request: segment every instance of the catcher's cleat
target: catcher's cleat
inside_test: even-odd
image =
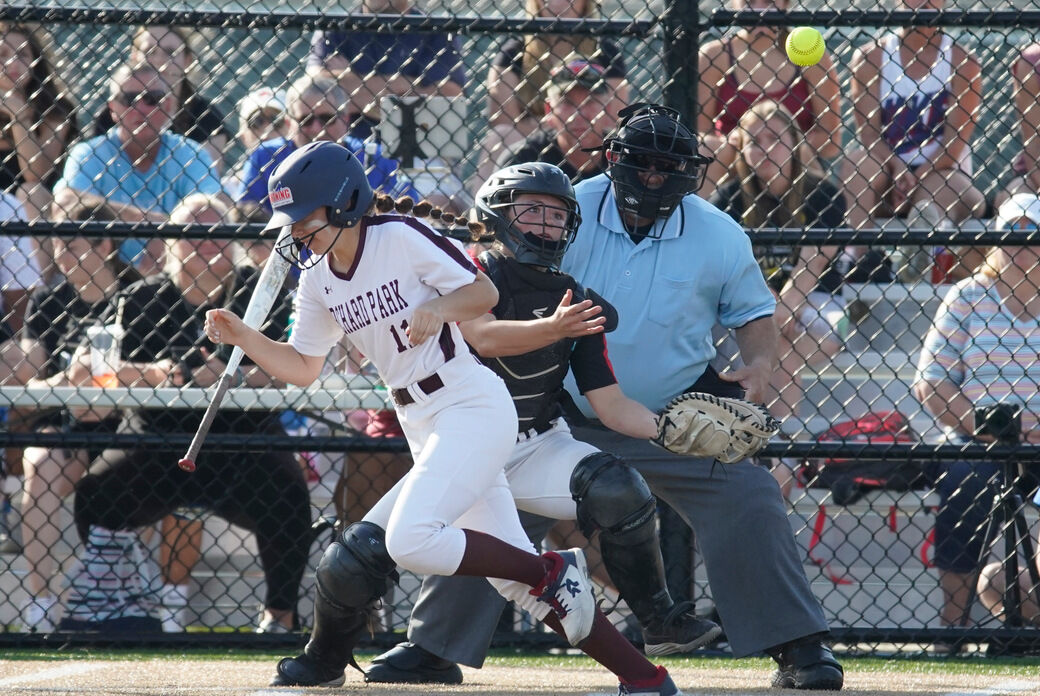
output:
[[[649,696],[685,696],[682,692],[677,688],[664,666],[657,666],[658,673],[657,677],[646,682],[628,683],[621,681],[619,685],[618,696],[636,695]]]
[[[569,643],[576,647],[589,636],[592,630],[596,611],[596,603],[586,562],[582,550],[577,547],[569,550],[557,552],[548,552],[542,555],[553,562],[553,567],[546,575],[541,584],[529,592],[539,600],[549,604],[559,619]]]
[[[681,602],[674,605],[661,621],[653,623],[643,629],[644,651],[647,656],[653,657],[688,652],[709,644],[721,635],[722,627],[712,621],[695,616],[692,602]]]
[[[817,639],[799,640],[784,645],[774,657],[779,666],[771,685],[776,688],[787,688],[807,690],[840,690],[843,685],[843,668],[834,657],[832,651]]]
[[[365,681],[372,683],[431,683],[457,685],[462,683],[463,675],[459,665],[431,653],[413,642],[404,642],[372,660],[372,664],[365,670]]]
[[[305,653],[295,658],[283,658],[277,665],[277,673],[269,686],[338,687],[345,683],[345,670],[323,664]]]

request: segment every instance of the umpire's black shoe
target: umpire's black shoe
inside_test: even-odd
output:
[[[323,664],[304,653],[295,658],[283,658],[277,665],[277,673],[270,686],[338,687],[343,685],[345,681],[345,669],[338,669]]]
[[[681,602],[676,604],[661,621],[654,623],[643,629],[644,651],[647,656],[654,657],[687,652],[700,648],[714,641],[722,632],[722,627],[710,620],[696,616],[692,602]]]
[[[805,638],[783,645],[774,659],[778,662],[779,668],[773,679],[772,687],[810,690],[840,690],[843,685],[843,669],[834,656],[831,650],[817,638]]]
[[[370,667],[365,670],[365,681],[377,683],[424,683],[461,684],[463,680],[462,671],[458,665],[435,655],[411,642],[404,642],[374,659]]]

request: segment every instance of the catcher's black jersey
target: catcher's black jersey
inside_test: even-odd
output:
[[[573,370],[578,387],[582,393],[616,383],[607,353],[605,337],[602,333],[576,339],[565,339],[544,348],[517,356],[480,359],[504,380],[513,398],[518,415],[520,432],[535,428],[543,431],[553,419],[561,415],[559,400],[564,378],[569,368]],[[554,313],[567,289],[573,290],[575,304],[585,299],[585,292],[570,275],[549,271],[541,271],[518,262],[495,251],[480,254],[478,262],[500,292],[499,303],[491,310],[496,319],[525,321],[550,316]]]

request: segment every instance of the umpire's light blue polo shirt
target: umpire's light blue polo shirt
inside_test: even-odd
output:
[[[609,355],[621,388],[629,396],[655,411],[694,383],[702,374],[715,354],[710,330],[716,322],[731,329],[774,313],[775,300],[754,257],[749,237],[730,217],[696,195],[689,195],[667,220],[654,223],[662,232],[660,239],[642,239],[638,245],[632,242],[620,218],[610,180],[603,174],[575,186],[583,220],[561,267],[584,286],[598,292],[619,310],[619,326],[607,336]],[[586,415],[594,415],[584,397],[575,399]],[[579,394],[571,375],[566,385],[571,395]]]

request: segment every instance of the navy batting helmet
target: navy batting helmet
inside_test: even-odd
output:
[[[565,173],[554,165],[538,162],[509,166],[492,174],[477,193],[475,207],[478,219],[493,231],[496,239],[508,249],[520,263],[556,268],[573,239],[581,220],[573,186]],[[534,225],[561,227],[549,223],[548,213],[554,210],[564,211],[566,216],[559,239],[555,240],[529,232],[525,233],[516,227],[517,219],[531,211],[533,206],[516,205],[515,201],[521,194],[544,194],[560,199],[562,207],[543,206],[541,221],[533,221]]]
[[[276,167],[268,182],[269,198],[273,213],[265,229],[279,228],[299,222],[321,207],[326,207],[329,224],[339,228],[355,226],[368,211],[375,196],[362,165],[350,150],[337,143],[322,141],[309,144],[294,151]],[[301,243],[289,237],[283,248],[275,250],[285,258],[300,267],[314,265],[323,255],[312,254],[301,264]]]
[[[620,211],[630,213],[640,218],[663,219],[671,215],[684,197],[698,190],[703,183],[706,167],[712,160],[699,154],[697,138],[691,130],[681,122],[679,111],[659,105],[640,103],[622,109],[619,115],[621,119],[615,131],[605,139],[603,146],[608,164],[607,174],[613,183],[614,193]],[[652,188],[645,183],[645,175],[649,172],[663,176],[663,183]]]

